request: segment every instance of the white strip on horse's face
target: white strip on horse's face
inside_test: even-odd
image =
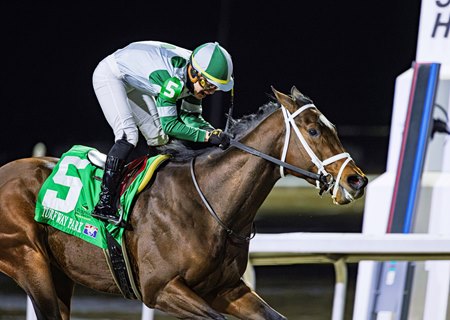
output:
[[[335,126],[322,114],[320,114],[319,117],[319,121],[324,125],[332,130],[334,131],[332,132],[336,132]]]

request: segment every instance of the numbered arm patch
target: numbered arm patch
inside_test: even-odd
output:
[[[178,118],[176,102],[180,96],[183,88],[182,82],[177,77],[173,77],[166,80],[163,85],[159,95],[156,101],[157,109],[163,131],[168,135],[179,139],[191,141],[204,141],[206,132],[195,127],[190,127]]]
[[[176,77],[172,77],[167,79],[162,86],[160,93],[157,99],[157,106],[164,106],[168,104],[175,105],[183,89],[183,85],[181,81]]]

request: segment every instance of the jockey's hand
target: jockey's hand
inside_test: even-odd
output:
[[[230,136],[222,131],[221,129],[216,129],[210,132],[209,133],[209,137],[208,142],[213,145],[218,146],[222,149],[225,149],[229,147],[230,143]]]

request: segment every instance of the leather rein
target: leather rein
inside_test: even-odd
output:
[[[242,242],[248,242],[253,239],[256,234],[254,224],[253,222],[252,227],[252,233],[248,236],[243,236],[235,232],[226,225],[220,218],[209,203],[198,184],[195,174],[194,168],[195,162],[195,157],[192,157],[190,164],[190,170],[192,179],[196,189],[202,201],[208,210],[211,215],[217,222],[227,233],[228,236],[233,237]]]

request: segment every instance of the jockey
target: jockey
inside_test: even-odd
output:
[[[137,144],[140,130],[150,147],[163,145],[169,142],[169,137],[196,142],[203,142],[226,148],[229,144],[229,137],[219,129],[216,129],[202,117],[202,99],[218,90],[231,91],[234,82],[232,74],[233,68],[231,57],[227,51],[216,42],[204,44],[196,48],[193,52],[164,42],[143,41],[132,43],[108,56],[98,64],[93,74],[93,84],[96,95],[107,121],[114,131],[115,143],[108,153],[101,188],[100,198],[91,216],[104,220],[117,220],[115,202],[120,176],[129,155]]]

